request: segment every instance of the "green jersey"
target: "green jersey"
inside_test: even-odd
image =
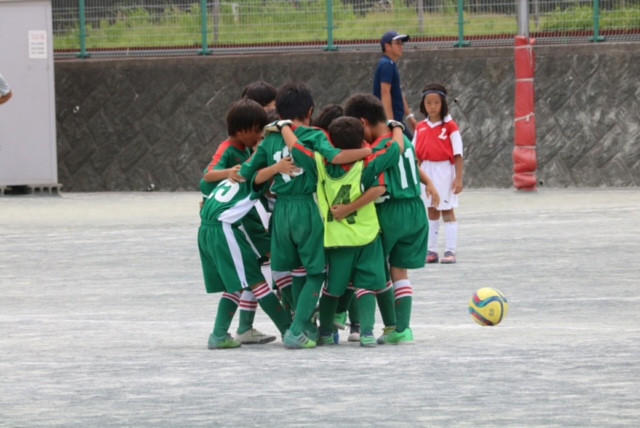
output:
[[[210,163],[203,172],[203,175],[210,171],[217,170],[224,170],[243,163],[251,157],[251,150],[243,145],[226,140],[219,145]],[[208,182],[201,178],[200,187],[203,197],[207,197],[220,182],[221,181],[212,182]]]
[[[401,154],[395,165],[390,168],[385,172],[387,180],[386,184],[387,188],[387,192],[383,198],[400,199],[406,199],[420,197],[420,178],[418,168],[417,160],[414,147],[408,139],[404,136],[404,153]],[[379,138],[370,145],[374,153],[386,147],[389,140],[392,139],[392,135],[388,134]]]
[[[267,188],[267,183],[260,186],[258,190],[254,189],[253,179],[238,183],[228,180],[223,180],[206,196],[204,205],[200,213],[202,221],[216,221],[233,224],[239,224],[243,218],[250,210],[254,208],[255,204]]]
[[[241,166],[240,175],[246,178],[254,176],[259,170],[277,163],[283,158],[291,155],[280,133],[269,133],[258,146],[256,151],[252,157]],[[310,174],[305,166],[295,163],[300,169],[299,174],[294,177],[284,174],[279,174],[274,177],[271,189],[272,193],[286,195],[310,195],[316,192],[317,170]],[[300,144],[310,152],[318,151],[326,159],[330,161],[341,151],[331,145],[324,131],[317,128],[299,126],[292,129]],[[313,160],[313,153],[310,158]]]

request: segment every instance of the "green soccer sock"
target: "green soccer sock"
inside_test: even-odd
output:
[[[293,308],[297,308],[299,296],[300,296],[307,280],[306,275],[298,276],[294,275],[292,278],[292,297],[291,301],[292,301]]]
[[[389,287],[389,288],[382,292],[376,293],[376,298],[378,307],[380,311],[383,322],[385,327],[395,326],[397,321],[396,318],[395,300],[395,296],[393,287]]]
[[[269,316],[283,336],[286,331],[290,326],[291,322],[290,316],[287,312],[281,305],[274,293],[270,292],[268,294],[258,300],[260,306],[268,316]]]
[[[347,288],[344,294],[340,296],[336,310],[336,313],[341,313],[345,312],[351,308],[351,302],[355,300],[353,298],[355,290],[352,288]]]
[[[316,306],[325,277],[324,273],[320,274],[312,275],[307,274],[306,278],[306,282],[300,293],[297,303],[294,319],[290,329],[293,334],[296,335],[303,333],[305,327],[309,325],[312,316]],[[294,285],[295,283],[295,276],[294,278]]]
[[[360,317],[359,306],[355,297],[352,297],[348,308],[348,312],[349,320],[351,325],[358,324],[360,323]]]
[[[403,332],[410,324],[412,305],[412,287],[410,282],[408,279],[394,282],[395,305],[397,319],[396,332]]]
[[[287,286],[287,287],[280,289],[282,306],[290,313],[291,313],[294,307],[293,304],[292,290],[292,286]]]
[[[357,293],[357,297],[360,313],[360,322],[361,334],[373,334],[373,330],[375,321],[376,295],[372,292],[363,292],[361,293]]]
[[[332,334],[335,331],[333,322],[336,311],[337,305],[338,307],[339,298],[323,293],[320,299],[319,307],[320,313],[319,319],[320,321],[320,334],[324,336]]]
[[[277,288],[280,293],[282,306],[291,313],[294,309],[292,291],[292,276],[291,272],[284,272],[272,271],[273,283],[275,284],[273,288]]]
[[[239,303],[240,293],[223,293],[219,303],[213,331],[214,336],[218,337],[222,337],[227,334]]]
[[[239,307],[240,307],[239,316],[239,325],[237,331],[238,334],[241,334],[252,329],[254,323],[256,312],[256,308],[258,304],[254,295],[249,290],[244,290],[241,296]]]

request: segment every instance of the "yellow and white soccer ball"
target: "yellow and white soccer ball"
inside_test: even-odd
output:
[[[493,326],[499,324],[506,316],[508,312],[508,303],[506,297],[497,289],[487,287],[477,290],[469,302],[469,312],[473,320],[477,323],[484,326]]]

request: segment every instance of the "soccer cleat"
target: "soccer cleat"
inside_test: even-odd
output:
[[[264,334],[256,329],[251,329],[241,334],[237,332],[236,340],[242,344],[248,344],[246,345],[255,344],[264,344],[272,342],[276,340],[276,337]]]
[[[426,263],[438,263],[439,259],[438,253],[437,252],[429,251],[428,252],[426,260]]]
[[[336,335],[333,334],[329,335],[320,335],[319,339],[317,343],[318,346],[336,345],[339,343],[335,340],[335,336]]]
[[[314,325],[317,325],[319,321],[319,306],[316,306],[310,320],[310,323]]]
[[[392,345],[396,345],[413,344],[414,340],[411,328],[406,328],[404,331],[400,332],[394,330],[388,337],[387,343]]]
[[[360,335],[360,346],[363,347],[374,347],[377,345],[375,336],[371,333],[365,333]]]
[[[341,313],[335,313],[333,322],[335,327],[336,328],[340,330],[345,330],[346,328],[346,323],[347,315],[346,311]]]
[[[290,331],[292,330],[287,330],[283,339],[283,344],[286,349],[310,349],[316,347],[316,342],[311,340],[303,333],[296,336]]]
[[[355,323],[350,326],[350,334],[348,337],[348,342],[359,342],[360,338],[360,325],[359,323]]]
[[[456,263],[456,257],[454,253],[450,251],[446,251],[441,261],[441,264],[452,264]]]
[[[320,335],[319,328],[318,330],[317,326],[314,325],[307,328],[304,330],[304,334],[311,340],[315,342],[318,342]]]
[[[377,340],[377,344],[382,345],[387,344],[388,342],[388,338],[391,333],[395,331],[395,326],[391,326],[389,327],[384,327],[383,329],[383,333]]]
[[[241,347],[241,343],[233,338],[230,334],[226,334],[222,337],[216,337],[213,333],[209,335],[208,345],[208,349],[229,349]]]

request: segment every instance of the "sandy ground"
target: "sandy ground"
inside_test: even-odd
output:
[[[0,197],[0,427],[214,426],[218,427],[395,426],[640,426],[640,261],[640,189],[542,189],[535,193],[520,193],[510,190],[465,190],[459,210],[459,249],[457,265],[431,265],[413,272],[414,302],[412,325],[417,342],[412,346],[365,349],[347,342],[344,334],[340,346],[301,351],[284,350],[281,342],[214,352],[206,348],[219,296],[205,294],[196,243],[198,222],[196,193],[112,193]],[[510,300],[510,313],[498,327],[479,327],[469,317],[466,306],[475,289],[488,286],[500,289]],[[261,311],[255,326],[274,335],[278,331]]]

